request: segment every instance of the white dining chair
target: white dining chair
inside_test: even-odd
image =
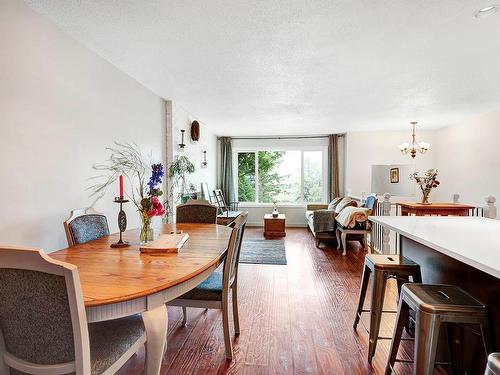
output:
[[[3,247],[0,251],[0,318],[0,375],[10,374],[11,369],[25,374],[54,375],[75,373],[81,375],[114,374],[146,341],[145,327],[140,315],[102,322],[87,324],[86,314],[77,267],[51,258],[40,249],[13,248]]]

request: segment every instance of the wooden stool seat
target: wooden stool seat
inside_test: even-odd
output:
[[[383,311],[383,305],[387,279],[394,278],[397,280],[398,290],[400,293],[403,283],[411,282],[421,283],[421,274],[419,265],[411,260],[400,255],[391,255],[370,254],[366,255],[359,296],[358,306],[353,326],[356,331],[362,312],[370,312],[370,325],[368,330],[369,336],[368,361],[370,364],[375,353],[377,342],[379,338],[380,324],[382,313],[396,313],[396,311]],[[364,302],[370,277],[373,277],[371,304],[369,311],[363,309]]]
[[[396,358],[403,328],[411,310],[415,311],[416,317],[414,355],[414,374],[425,375],[432,375],[434,371],[436,353],[441,323],[477,324],[480,328],[485,352],[488,353],[489,337],[487,330],[489,323],[486,306],[459,287],[451,285],[427,284],[404,284],[401,291],[396,324],[394,331],[388,360],[385,373],[387,375],[391,374],[394,369],[394,363],[400,361]],[[448,338],[450,350],[451,364],[455,366],[453,343],[449,334]]]

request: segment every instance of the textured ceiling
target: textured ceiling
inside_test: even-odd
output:
[[[418,120],[422,129],[441,127],[468,116],[500,108],[500,12],[490,17],[477,19],[472,16],[475,11],[491,3],[483,0],[299,0],[206,0],[26,0],[31,7],[50,18],[64,30],[160,96],[177,101],[219,135],[312,134],[377,129],[409,129],[410,120]]]

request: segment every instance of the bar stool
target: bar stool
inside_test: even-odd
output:
[[[500,353],[493,353],[489,355],[486,369],[484,375],[500,375]]]
[[[489,338],[487,334],[487,327],[489,323],[486,306],[457,286],[449,285],[414,284],[404,284],[401,291],[396,324],[394,331],[385,374],[390,375],[394,369],[394,362],[409,362],[396,358],[404,325],[409,315],[410,309],[415,311],[416,317],[414,354],[414,374],[423,375],[432,375],[434,370],[437,345],[439,336],[440,324],[445,323],[478,324],[480,328],[482,338],[486,353],[489,345]],[[451,359],[453,363],[453,351],[450,349]]]
[[[380,324],[382,313],[396,313],[396,311],[383,311],[383,304],[387,279],[394,278],[397,280],[398,290],[398,294],[401,290],[402,284],[410,281],[410,276],[413,282],[420,283],[422,279],[419,265],[409,259],[399,255],[390,255],[368,254],[365,257],[364,269],[360,289],[358,305],[353,327],[356,331],[362,312],[370,312],[370,326],[368,331],[369,336],[368,361],[370,364],[375,353],[377,342],[379,338]],[[363,309],[364,302],[366,295],[368,285],[371,274],[373,274],[371,305],[369,310]]]

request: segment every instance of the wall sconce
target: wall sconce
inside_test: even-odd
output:
[[[207,151],[205,149],[203,152],[203,162],[201,163],[201,167],[203,168],[207,168],[208,163],[207,162],[206,155]]]
[[[185,146],[186,146],[184,142],[184,136],[185,130],[184,129],[180,130],[181,132],[181,143],[178,144],[179,148],[180,151],[184,151]]]

